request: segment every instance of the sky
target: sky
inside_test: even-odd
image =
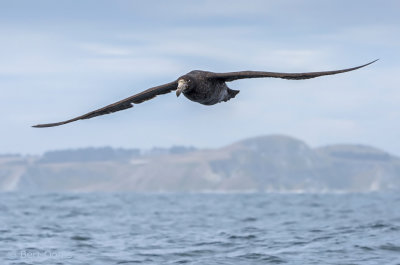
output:
[[[48,150],[103,146],[144,149],[182,145],[204,148],[220,147],[245,138],[271,134],[284,134],[303,140],[312,147],[343,143],[371,145],[400,156],[400,15],[400,2],[396,0],[335,1],[320,0],[276,1],[152,1],[103,1],[1,0],[0,5],[0,122],[0,153],[39,154]],[[232,101],[211,106],[204,106],[172,93],[161,96],[127,110],[54,128],[37,129],[29,126],[39,123],[56,122],[74,117],[104,106],[153,86],[169,82],[194,69],[221,72],[248,70],[286,72],[299,72],[333,70],[360,65],[379,58],[378,62],[354,72],[299,81],[276,79],[263,79],[241,80],[229,83],[229,87],[242,91]]]

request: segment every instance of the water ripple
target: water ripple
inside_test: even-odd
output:
[[[400,246],[400,211],[395,211],[400,195],[375,193],[367,194],[254,194],[135,194],[128,193],[108,194],[29,194],[0,194],[0,210],[4,209],[0,215],[0,246],[1,264],[52,264],[200,264],[327,264],[395,264],[399,262]]]

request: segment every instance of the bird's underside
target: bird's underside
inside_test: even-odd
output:
[[[62,122],[35,125],[33,127],[38,128],[58,126],[79,120],[88,119],[98,116],[115,112],[133,107],[133,104],[138,104],[151,99],[159,95],[168,93],[177,90],[177,97],[182,92],[187,98],[205,105],[212,105],[222,101],[226,101],[235,96],[239,92],[235,90],[231,90],[226,86],[225,82],[229,82],[240,79],[253,78],[265,78],[267,77],[294,80],[308,79],[328,75],[332,75],[352,71],[364,67],[377,61],[376,60],[369,63],[359,66],[351,68],[339,70],[318,72],[296,73],[284,73],[253,71],[247,71],[220,73],[207,72],[203,71],[193,71],[179,78],[175,81],[148,89],[122,100],[85,114]],[[224,98],[225,94],[229,95]]]

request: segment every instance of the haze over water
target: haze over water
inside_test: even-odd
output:
[[[167,193],[163,194],[113,193],[63,193],[41,194],[1,193],[0,198],[0,260],[2,264],[209,264],[400,264],[400,213],[397,209],[400,202],[400,195],[393,193],[306,194],[251,193],[247,194],[209,194]]]

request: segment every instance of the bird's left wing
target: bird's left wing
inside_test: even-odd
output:
[[[214,73],[209,77],[222,80],[226,82],[232,81],[240,79],[253,78],[263,78],[267,77],[276,78],[289,79],[293,80],[308,79],[326,75],[332,75],[352,71],[364,67],[373,63],[378,60],[373,61],[363,65],[351,68],[339,70],[329,71],[318,72],[298,73],[281,73],[273,72],[251,71],[230,72],[226,73]]]
[[[92,111],[88,113],[65,121],[54,123],[44,124],[40,124],[31,126],[37,128],[50,127],[57,126],[83,119],[89,119],[94,117],[111,113],[126,109],[133,107],[133,104],[138,104],[151,99],[158,95],[165,94],[177,89],[177,81],[169,83],[151,88],[127,98],[99,109]]]

